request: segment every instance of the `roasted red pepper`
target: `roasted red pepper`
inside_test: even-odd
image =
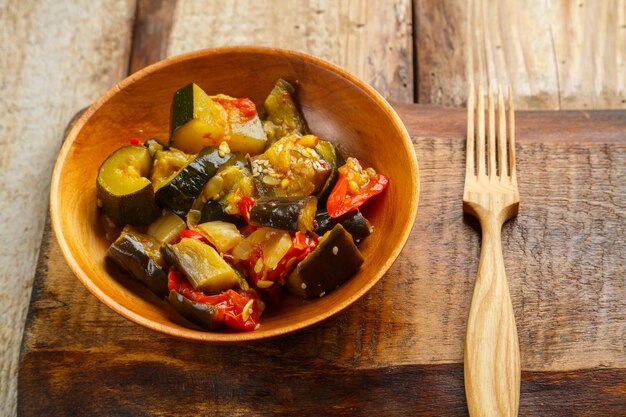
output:
[[[187,229],[182,230],[179,235],[179,239],[188,238],[196,239],[206,243],[208,243],[208,239],[202,234],[196,231],[187,228]]]
[[[225,107],[229,107],[236,108],[242,116],[248,119],[254,117],[257,113],[255,104],[250,100],[246,98],[236,98],[232,99],[226,98],[221,98],[213,98],[214,101],[220,104]]]
[[[389,182],[387,177],[378,173],[371,169],[364,170],[356,159],[352,158],[348,158],[347,164],[339,168],[339,178],[328,198],[327,203],[327,210],[329,215],[334,218],[338,217],[344,214],[357,209],[367,201],[374,196],[381,193],[387,186]]]
[[[250,229],[252,231],[256,230],[258,227],[251,224],[250,219],[250,212],[255,203],[255,199],[252,197],[243,195],[238,203],[238,207],[240,212],[244,218]]]
[[[228,327],[239,330],[243,330],[248,331],[253,330],[258,326],[262,308],[255,290],[240,290],[236,291],[231,289],[216,295],[207,295],[192,286],[183,274],[171,268],[168,275],[168,290],[177,292],[188,299],[195,302],[206,304],[217,307],[217,311],[212,319],[215,324],[223,323]]]
[[[129,140],[130,144],[135,145],[142,145],[142,143],[138,138],[134,137],[133,138],[129,138]]]

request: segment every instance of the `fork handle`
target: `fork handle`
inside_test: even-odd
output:
[[[502,255],[501,230],[503,221],[495,216],[487,216],[481,219],[482,235],[482,245],[477,277],[475,283],[467,326],[464,360],[465,389],[470,417],[492,416],[518,416],[520,385],[520,358],[517,331]]]

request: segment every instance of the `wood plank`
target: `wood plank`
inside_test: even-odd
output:
[[[134,27],[129,73],[133,73],[144,67],[156,62],[166,57],[168,42],[172,27],[176,0],[137,0],[137,4]]]
[[[0,84],[3,90],[0,105],[0,256],[0,266],[0,415],[13,415],[15,411],[19,346],[28,305],[48,201],[49,185],[52,168],[63,136],[63,129],[76,110],[89,104],[126,74],[134,3],[130,0],[106,1],[85,1],[77,3],[9,0],[0,3],[0,48],[2,55],[0,62]]]
[[[372,2],[364,0],[348,0],[338,3],[331,0],[300,0],[286,3],[280,0],[271,0],[263,2],[252,2],[240,0],[226,2],[214,0],[205,2],[182,0],[177,2],[166,55],[174,55],[197,49],[228,45],[255,44],[286,48],[307,52],[329,60],[349,70],[369,83],[386,97],[398,101],[413,102],[412,27],[411,4],[409,0],[396,0],[384,2]]]
[[[397,108],[414,140],[422,177],[422,193],[417,220],[406,248],[383,280],[358,302],[334,318],[314,328],[281,339],[230,346],[190,344],[138,327],[113,313],[95,299],[73,278],[48,227],[44,241],[23,346],[20,380],[20,411],[35,415],[47,405],[62,414],[85,409],[97,415],[183,412],[171,395],[188,395],[195,400],[188,406],[230,414],[289,414],[294,412],[371,414],[385,405],[391,414],[436,415],[445,403],[450,415],[465,415],[461,368],[463,336],[480,246],[476,225],[462,215],[464,111],[400,104]],[[504,228],[505,259],[518,326],[523,374],[521,415],[573,415],[615,415],[623,407],[626,360],[623,354],[624,314],[626,307],[625,261],[626,189],[620,182],[626,172],[626,111],[598,112],[520,112],[517,119],[520,193],[522,203],[519,216]],[[374,401],[393,396],[395,403]]]
[[[626,0],[588,1],[576,1],[510,0],[495,2],[484,0],[452,0],[444,2],[432,0],[415,0],[415,4],[418,101],[424,103],[459,106],[466,101],[467,80],[485,83],[488,78],[511,84],[516,95],[516,108],[521,109],[626,108]]]

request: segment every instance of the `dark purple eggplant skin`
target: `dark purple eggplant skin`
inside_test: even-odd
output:
[[[207,304],[195,302],[188,299],[176,291],[173,290],[169,293],[168,300],[177,311],[184,317],[190,321],[208,330],[214,330],[222,324],[214,322],[214,317],[217,311],[217,307]]]
[[[337,224],[341,224],[347,232],[351,234],[355,242],[357,242],[365,238],[371,234],[372,227],[368,220],[364,217],[360,211],[353,211],[345,214],[337,218],[330,217],[326,211],[318,211],[315,218],[316,226],[313,232],[321,236],[322,235],[333,228]]]
[[[161,265],[162,261],[152,254],[159,252],[158,248],[162,243],[150,236],[141,233],[133,232],[124,232],[110,247],[107,253],[107,257],[117,265],[130,274],[134,279],[143,284],[160,297],[165,297],[168,293],[168,270]],[[153,246],[156,250],[148,250],[149,245]]]
[[[295,232],[300,230],[300,225],[304,222],[313,226],[313,223],[317,201],[316,197],[311,196],[305,197],[261,197],[257,199],[250,212],[250,220],[252,224],[259,226],[265,226]],[[309,205],[311,215],[308,219],[301,218],[307,213],[305,209]],[[314,207],[310,207],[311,203]]]

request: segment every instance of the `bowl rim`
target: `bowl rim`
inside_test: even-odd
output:
[[[384,275],[395,261],[406,243],[414,224],[417,212],[420,188],[418,164],[411,138],[400,118],[388,102],[371,86],[346,70],[328,61],[304,52],[266,46],[240,45],[201,49],[163,59],[130,75],[114,85],[87,109],[75,123],[67,135],[56,160],[51,180],[50,203],[51,221],[56,238],[65,259],[73,273],[92,295],[121,316],[143,327],[185,340],[216,343],[229,343],[267,339],[282,336],[302,330],[324,321],[345,309],[369,291]],[[399,129],[405,152],[409,155],[411,175],[414,180],[410,198],[410,209],[397,244],[386,261],[366,284],[353,294],[340,301],[328,310],[302,321],[270,330],[263,330],[262,324],[258,330],[236,333],[214,332],[191,329],[178,330],[152,320],[130,310],[102,291],[79,265],[66,243],[58,203],[62,168],[73,144],[80,131],[94,113],[114,95],[136,81],[169,65],[208,56],[222,55],[231,53],[256,53],[289,57],[293,57],[330,71],[346,79],[363,91],[379,106]]]

